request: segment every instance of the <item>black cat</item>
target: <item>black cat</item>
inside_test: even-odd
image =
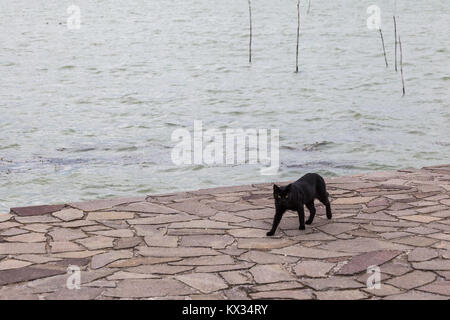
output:
[[[305,229],[305,223],[304,204],[310,212],[309,218],[306,222],[306,224],[312,224],[316,211],[314,204],[314,199],[317,199],[326,206],[326,215],[328,219],[332,218],[331,208],[328,198],[329,195],[326,190],[326,185],[324,179],[319,175],[315,173],[308,173],[295,182],[284,187],[280,187],[276,185],[273,186],[273,192],[275,203],[276,212],[274,218],[271,230],[267,232],[267,236],[272,236],[275,232],[280,222],[282,217],[286,210],[290,210],[297,211],[299,218],[300,228],[299,226],[300,231]]]

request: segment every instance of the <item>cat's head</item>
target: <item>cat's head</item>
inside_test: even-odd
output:
[[[276,204],[279,204],[283,206],[286,206],[289,200],[291,191],[291,184],[288,185],[283,187],[284,186],[278,186],[275,184],[274,183],[273,189],[273,193]]]

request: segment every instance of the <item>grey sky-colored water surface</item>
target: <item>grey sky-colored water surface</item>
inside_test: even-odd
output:
[[[396,9],[399,34],[402,38],[406,96],[402,98],[400,73],[394,71],[393,1],[336,1],[312,0],[310,13],[306,15],[307,1],[302,1],[300,48],[300,73],[295,74],[296,4],[294,0],[253,0],[253,63],[248,63],[248,6],[245,0],[127,1],[34,1],[0,1],[0,212],[15,206],[177,191],[217,186],[294,179],[309,171],[332,175],[448,163],[450,156],[450,62],[449,4],[447,0],[397,1]],[[218,166],[189,165],[177,166],[171,162],[172,132],[179,128],[193,129],[193,120],[201,120],[205,129],[248,128],[280,129],[280,169],[278,176],[261,176],[256,165]],[[367,28],[367,8],[374,4],[380,7],[389,68],[385,67],[379,32]],[[81,12],[81,29],[72,31],[67,28],[67,8],[74,3]]]

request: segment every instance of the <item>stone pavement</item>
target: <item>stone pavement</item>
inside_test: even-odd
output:
[[[210,189],[149,197],[92,201],[88,202],[12,209],[9,214],[0,214],[0,299],[7,299],[324,299],[450,299],[450,165],[376,173],[326,179],[332,202],[333,220],[326,220],[323,206],[318,204],[315,222],[303,231],[298,230],[298,218],[294,212],[286,213],[274,237],[266,237],[274,212],[271,184],[266,184]],[[369,289],[366,284],[368,277],[367,268],[373,265],[380,267],[381,288]],[[67,289],[67,283],[74,285],[77,273],[71,274],[66,271],[69,265],[80,267],[80,289]]]

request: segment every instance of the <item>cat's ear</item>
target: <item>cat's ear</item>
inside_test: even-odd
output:
[[[285,189],[286,192],[290,192],[291,190],[291,184],[290,184],[286,186]]]
[[[278,187],[275,183],[273,186],[273,189],[274,193],[279,193],[280,191],[279,185]]]

